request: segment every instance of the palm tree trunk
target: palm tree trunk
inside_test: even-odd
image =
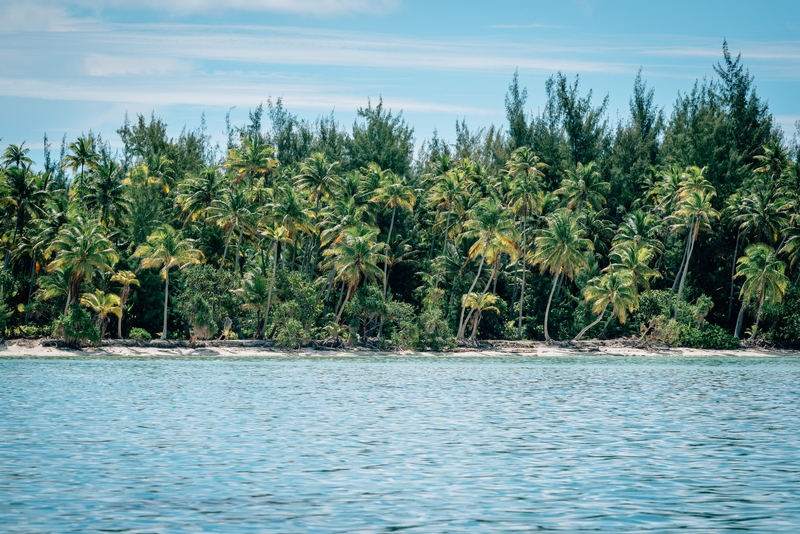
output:
[[[232,238],[232,232],[229,232],[228,238],[227,239],[225,243],[223,254],[218,271],[219,272],[221,272],[223,268],[225,260],[226,260],[228,250],[231,238]]]
[[[519,304],[519,310],[517,334],[517,340],[521,339],[523,312],[525,292],[526,258],[527,245],[526,240],[526,229],[527,217],[523,217],[523,227],[522,240],[523,246],[521,262],[522,262],[522,271],[521,290]]]
[[[165,296],[164,303],[163,322],[161,340],[167,340],[167,322],[168,302],[169,280],[169,271],[168,267],[165,271]]]
[[[460,316],[459,325],[457,336],[457,341],[463,340],[464,330],[465,328],[464,315],[466,307],[464,303],[462,303]],[[475,278],[474,279],[467,294],[472,293],[477,282],[481,274],[482,268],[484,264],[485,259],[485,255],[488,249],[488,244],[485,248],[484,252],[481,256],[481,260],[479,264],[479,268]]]
[[[731,273],[731,285],[729,299],[729,303],[726,322],[729,325],[731,319],[733,303],[734,292],[735,282],[735,269],[738,251],[738,245],[740,240],[741,228],[737,232],[736,244],[735,247],[733,257]]]
[[[681,262],[675,276],[671,290],[672,295],[676,292],[677,288],[684,265],[686,261],[686,256],[689,249],[689,245],[691,236],[691,232],[687,234],[687,236],[684,251]]]
[[[544,322],[544,327],[545,341],[550,342],[551,340],[548,329],[549,313],[555,290],[559,280],[561,272],[560,272],[554,277],[553,284],[551,290],[546,308]]]
[[[338,312],[336,319],[336,324],[338,325],[341,319],[342,314],[345,307],[351,295],[351,294],[355,288],[348,288],[345,298]]]
[[[117,331],[117,335],[118,339],[122,339],[122,319],[124,312],[124,308],[127,299],[127,295],[126,286],[123,286],[120,297],[120,315],[118,316]]]
[[[239,272],[240,265],[240,250],[243,232],[243,228],[240,226],[237,240],[236,255],[236,262],[234,272]]]
[[[688,272],[688,268],[690,263],[691,257],[696,240],[696,235],[699,225],[699,219],[692,228],[692,238],[686,255],[686,259],[681,277],[675,304],[675,313],[674,317],[677,321],[679,305],[685,283],[685,279]]]
[[[388,253],[387,258],[384,263],[384,274],[383,293],[383,297],[385,301],[387,291],[388,283]],[[387,252],[389,252],[390,244],[396,212],[396,205],[392,212],[392,216],[389,230],[386,243],[387,247]]]
[[[478,311],[476,315],[474,320],[472,332],[470,338],[471,341],[474,341],[476,339],[476,335],[479,323],[482,315],[480,311]]]
[[[608,306],[608,304],[606,304],[601,312],[597,317],[595,321],[583,328],[573,339],[573,341],[579,341],[583,336],[586,332],[596,325],[601,321]]]
[[[263,332],[266,332],[271,304],[271,300],[273,293],[274,283],[276,274],[276,270],[278,262],[278,243],[276,243],[273,261],[273,267],[271,277],[270,286],[268,294],[268,301],[267,301],[265,317],[264,321]]]
[[[446,229],[445,229],[441,256],[445,256],[450,224],[451,210],[448,210],[448,213],[446,223]],[[435,284],[435,288],[438,289],[438,285],[441,273],[438,269],[437,272]]]
[[[757,334],[757,332],[759,324],[761,311],[763,305],[763,301],[759,306],[757,312],[756,321],[754,327],[753,332],[750,338],[748,339],[753,340],[754,340]]]
[[[30,313],[29,309],[33,283],[35,272],[35,260],[33,254],[31,257],[31,265],[29,279],[29,285],[26,304],[25,309],[25,317],[24,324],[27,325],[29,320]]]
[[[738,315],[735,329],[734,333],[734,337],[738,339],[740,337],[741,329],[743,322],[746,305],[746,303],[742,302]]]

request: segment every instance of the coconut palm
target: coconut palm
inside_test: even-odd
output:
[[[573,341],[579,341],[586,332],[601,321],[608,307],[612,307],[611,313],[606,323],[606,327],[611,318],[616,317],[623,325],[626,321],[628,312],[632,312],[638,305],[638,298],[635,283],[629,271],[619,270],[621,271],[611,271],[600,277],[596,277],[589,281],[583,292],[585,300],[592,305],[592,312],[598,316],[594,321],[585,327],[574,337]]]
[[[646,290],[650,290],[650,281],[655,278],[661,278],[661,274],[657,270],[653,269],[649,266],[654,257],[654,253],[652,249],[644,244],[632,241],[630,242],[624,242],[613,248],[610,257],[611,264],[602,271],[609,273],[612,272],[625,272],[629,274],[631,278],[631,282],[636,292],[642,288]]]
[[[554,193],[563,197],[569,210],[580,211],[585,205],[590,210],[599,211],[606,202],[605,196],[610,190],[610,183],[603,181],[594,161],[585,165],[578,163],[574,171],[569,169],[565,171],[567,176],[562,182],[560,188]]]
[[[500,310],[495,305],[498,300],[497,295],[490,293],[479,294],[474,292],[466,294],[462,298],[462,305],[471,310],[473,325],[471,334],[469,340],[474,341],[476,337],[478,327],[483,313],[487,311],[493,311],[498,314]]]
[[[39,205],[47,193],[37,187],[36,175],[31,172],[30,164],[11,167],[5,171],[5,204],[9,207],[14,219],[14,230],[12,240],[10,244],[11,250],[16,246],[18,238],[22,238],[27,224],[36,214],[40,212]]]
[[[271,227],[268,227],[261,233],[267,240],[272,242],[272,251],[273,255],[272,270],[266,303],[266,310],[262,334],[266,332],[274,287],[274,285],[279,258],[280,244],[285,243],[292,242],[292,237],[288,228],[281,224],[274,223]]]
[[[0,161],[4,167],[8,168],[12,166],[19,168],[25,166],[29,166],[33,164],[33,160],[28,155],[30,149],[25,147],[25,142],[22,142],[20,145],[10,144],[4,152]]]
[[[313,152],[310,157],[306,158],[301,165],[299,174],[294,178],[296,187],[309,192],[309,201],[314,202],[314,220],[313,257],[310,269],[313,273],[314,267],[318,262],[320,245],[320,206],[322,200],[329,197],[334,189],[338,176],[336,172],[340,162],[330,162],[322,152]]]
[[[163,318],[163,327],[161,335],[162,340],[167,339],[168,327],[167,320],[169,289],[169,272],[172,267],[182,269],[189,265],[203,263],[203,254],[195,248],[193,240],[182,238],[181,234],[169,225],[164,225],[149,236],[146,243],[139,246],[132,256],[140,259],[140,268],[161,268],[160,273],[165,282],[165,292]]]
[[[712,207],[711,200],[716,194],[712,187],[712,191],[700,190],[690,190],[680,201],[674,217],[678,222],[672,225],[673,229],[688,229],[686,248],[682,265],[682,270],[679,274],[679,283],[675,308],[675,316],[677,320],[678,309],[696,240],[703,228],[711,229],[711,220],[719,218],[719,212]]]
[[[74,142],[68,146],[70,153],[65,156],[62,162],[62,170],[70,169],[77,177],[75,185],[80,188],[84,185],[85,177],[85,171],[88,169],[94,169],[100,161],[100,154],[96,151],[95,140],[90,134],[89,136],[81,136]]]
[[[384,272],[377,266],[379,262],[387,260],[383,251],[386,246],[375,241],[378,235],[378,229],[365,226],[357,226],[345,230],[341,240],[333,247],[326,250],[323,254],[331,257],[331,267],[336,270],[336,281],[341,281],[346,294],[337,314],[335,322],[339,324],[344,308],[362,279],[366,282],[381,280]]]
[[[513,211],[522,221],[522,230],[520,235],[522,260],[521,291],[517,330],[517,339],[521,339],[526,285],[526,261],[528,254],[528,224],[530,216],[535,212],[540,196],[540,180],[544,176],[543,171],[548,166],[541,162],[529,147],[521,147],[514,151],[506,165],[507,174],[513,179],[507,196]]]
[[[246,274],[238,288],[231,291],[240,297],[243,303],[242,308],[245,310],[254,310],[256,313],[256,325],[254,335],[254,339],[262,339],[263,334],[266,330],[266,321],[262,331],[261,314],[262,310],[267,306],[271,297],[271,287],[266,278],[260,274],[251,272]]]
[[[646,212],[641,209],[636,209],[626,214],[622,221],[612,242],[612,247],[616,248],[617,246],[630,244],[635,245],[641,245],[650,249],[654,254],[659,255],[663,253],[664,245],[658,237],[662,227],[657,218],[651,213]]]
[[[391,221],[386,240],[386,248],[388,249],[391,245],[391,241],[396,215],[398,208],[412,210],[416,199],[414,191],[410,186],[408,186],[403,178],[387,171],[384,175],[384,181],[379,188],[375,191],[372,201],[383,205],[392,210]],[[388,278],[388,261],[385,260],[383,272],[383,298],[386,298]]]
[[[770,180],[772,184],[779,185],[784,179],[791,164],[791,157],[786,148],[780,141],[773,139],[766,144],[762,146],[763,154],[755,155],[754,158],[760,165],[753,171],[757,174],[764,175]]]
[[[278,160],[273,157],[275,153],[274,147],[264,144],[261,136],[258,132],[254,132],[241,138],[241,148],[230,149],[225,166],[234,170],[237,175],[233,183],[238,183],[247,178],[249,186],[252,190],[255,180],[261,178],[266,178],[272,171],[278,167]]]
[[[762,308],[765,303],[770,304],[777,304],[781,302],[789,284],[789,280],[785,275],[786,265],[776,257],[774,249],[763,243],[749,245],[745,250],[745,255],[738,260],[737,277],[745,277],[740,294],[745,304],[754,300],[757,308],[756,320],[750,340],[756,337]]]
[[[474,240],[468,252],[467,260],[472,260],[480,256],[477,272],[467,293],[472,293],[481,275],[483,267],[487,260],[492,264],[494,260],[499,258],[500,251],[517,250],[517,235],[514,221],[510,216],[510,212],[504,209],[503,205],[494,198],[482,199],[471,211],[469,220],[464,225],[464,231],[458,238],[459,242],[466,240]],[[462,341],[467,322],[465,315],[466,308],[462,302],[457,339]],[[481,294],[487,293],[493,277],[491,275],[485,287]]]
[[[579,223],[578,215],[566,209],[562,209],[554,213],[547,221],[547,228],[543,229],[535,239],[535,251],[533,259],[534,265],[539,265],[542,273],[549,272],[553,277],[553,282],[545,312],[544,325],[545,341],[551,341],[548,329],[549,313],[555,291],[560,279],[564,277],[572,279],[578,271],[587,267],[586,252],[593,249],[592,241],[585,238],[584,232]]]
[[[106,157],[97,166],[92,174],[92,184],[80,191],[88,209],[99,211],[99,219],[102,225],[108,227],[112,222],[117,225],[129,211],[130,202],[126,197],[121,168],[112,158]]]
[[[81,304],[90,308],[98,315],[98,323],[100,327],[100,340],[104,337],[107,325],[107,318],[109,314],[114,314],[121,320],[122,312],[120,304],[120,298],[116,295],[112,294],[108,294],[96,289],[93,293],[84,293],[80,300]]]
[[[254,217],[251,201],[247,192],[232,185],[223,192],[222,196],[211,203],[208,211],[210,218],[216,222],[227,236],[223,254],[220,264],[219,269],[223,268],[232,236],[237,234],[235,267],[234,271],[238,272],[240,265],[240,255],[243,236],[245,231],[252,231],[252,225]]]
[[[217,166],[212,165],[203,169],[195,175],[190,175],[187,180],[180,183],[178,187],[178,194],[176,198],[176,203],[181,206],[182,212],[188,219],[194,221],[202,218],[204,226],[208,215],[209,206],[217,199],[223,184],[222,176]]]
[[[444,212],[446,213],[441,256],[445,254],[447,249],[447,242],[449,237],[451,226],[451,220],[453,212],[464,205],[466,198],[466,190],[463,182],[455,172],[449,171],[441,175],[431,188],[428,197],[428,201],[430,206],[435,208],[439,213]]]
[[[134,272],[128,270],[124,270],[116,273],[112,276],[111,280],[122,284],[122,288],[120,289],[119,300],[120,312],[117,327],[117,337],[121,339],[122,337],[122,315],[131,290],[131,285],[139,286],[140,284]]]
[[[63,227],[54,241],[45,252],[45,257],[55,254],[55,259],[47,266],[50,273],[58,268],[71,273],[64,314],[66,314],[72,301],[79,298],[84,281],[91,279],[95,272],[112,272],[114,266],[119,259],[118,254],[113,245],[106,236],[104,227],[93,221],[84,221],[80,216],[72,222]]]

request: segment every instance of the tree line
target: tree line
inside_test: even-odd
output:
[[[141,116],[120,126],[121,150],[91,132],[69,143],[65,136],[57,159],[45,135],[44,161],[37,171],[24,143],[8,145],[2,155],[1,200],[3,268],[0,272],[0,333],[13,337],[53,335],[80,342],[97,342],[105,336],[209,339],[213,337],[271,339],[291,347],[313,340],[441,349],[486,338],[556,340],[637,335],[664,344],[719,348],[737,346],[741,337],[792,343],[800,334],[798,195],[800,191],[800,149],[776,124],[748,71],[725,45],[713,79],[700,81],[677,98],[669,116],[654,104],[654,90],[636,75],[627,119],[611,124],[606,104],[560,73],[547,79],[545,104],[537,114],[526,112],[527,94],[515,73],[505,98],[508,125],[476,129],[457,121],[455,141],[441,140],[436,131],[415,150],[414,129],[380,102],[362,107],[349,131],[330,114],[309,123],[288,112],[280,99],[250,111],[248,123],[235,127],[228,117],[226,147],[213,146],[203,126],[170,138],[163,120]]]

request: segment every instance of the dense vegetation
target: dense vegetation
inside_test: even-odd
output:
[[[514,77],[506,96],[507,127],[476,130],[458,122],[454,144],[433,136],[415,153],[412,127],[379,103],[360,109],[350,132],[329,115],[311,123],[296,118],[278,101],[251,111],[248,125],[228,127],[227,148],[212,147],[203,127],[170,138],[162,120],[140,116],[120,127],[121,152],[93,133],[62,143],[60,158],[53,158],[46,138],[42,170],[35,171],[25,144],[8,145],[2,157],[1,197],[3,268],[0,272],[0,330],[7,336],[59,335],[73,341],[95,342],[103,336],[182,338],[269,338],[291,347],[312,339],[388,342],[404,347],[440,349],[477,338],[556,339],[642,335],[664,343],[703,347],[737,346],[733,335],[792,341],[800,336],[798,265],[800,254],[798,145],[776,126],[749,73],[725,48],[715,79],[700,81],[677,99],[669,117],[654,105],[654,91],[637,75],[626,121],[610,124],[606,104],[559,73],[547,80],[543,112],[532,116],[525,111],[527,93]]]

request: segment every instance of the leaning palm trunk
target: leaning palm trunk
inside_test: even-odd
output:
[[[548,329],[549,314],[554,294],[561,274],[559,271],[554,278],[553,283],[551,290],[546,308],[544,322],[544,331],[546,343],[551,341]]]
[[[167,321],[168,303],[169,281],[169,269],[165,267],[165,297],[164,301],[163,324],[162,329],[161,340],[167,340]]]
[[[726,324],[729,325],[730,323],[732,313],[734,292],[735,282],[735,272],[738,249],[738,245],[740,240],[741,228],[737,232],[736,244],[734,251],[732,264],[731,275],[731,285],[729,299],[729,303],[727,315]]]
[[[692,228],[692,238],[686,255],[686,259],[681,277],[675,304],[675,312],[674,317],[677,321],[679,307],[687,273],[696,239],[699,228],[699,220],[697,220]]]
[[[743,324],[744,316],[746,308],[746,302],[742,302],[738,315],[734,333],[734,337],[738,339],[740,337],[741,329]]]
[[[609,304],[606,304],[600,313],[597,317],[595,321],[583,328],[573,339],[573,341],[579,341],[583,336],[586,332],[599,323],[602,319]]]
[[[273,261],[273,266],[270,283],[270,286],[268,294],[268,298],[262,332],[262,338],[264,333],[266,333],[269,316],[270,309],[272,296],[273,295],[274,283],[276,275],[276,271],[278,260],[278,243],[276,243]]]
[[[526,229],[527,217],[523,217],[523,230],[522,237],[523,247],[521,260],[522,264],[522,270],[521,291],[519,303],[519,310],[517,334],[517,340],[521,340],[523,314],[525,291],[525,286],[526,264],[525,266],[527,248],[526,237]]]
[[[388,253],[384,262],[383,299],[385,303],[388,286],[388,261],[389,257]],[[387,252],[390,252],[390,243],[396,212],[396,206],[393,208],[391,221],[386,243],[387,248]],[[382,333],[384,322],[384,318],[381,316],[378,334],[378,339],[382,339]]]
[[[457,336],[457,340],[459,341],[463,340],[464,332],[466,324],[464,318],[465,311],[467,306],[462,302],[461,311]],[[488,244],[485,248],[484,252],[481,256],[481,260],[479,264],[479,268],[475,278],[474,279],[467,294],[472,293],[477,282],[481,274],[482,268],[484,264],[485,259],[485,255],[488,249]]]
[[[749,339],[754,340],[756,336],[760,320],[761,311],[763,306],[764,300],[764,292],[762,288],[759,300],[759,304],[756,316],[756,321],[753,330],[752,334]]]

